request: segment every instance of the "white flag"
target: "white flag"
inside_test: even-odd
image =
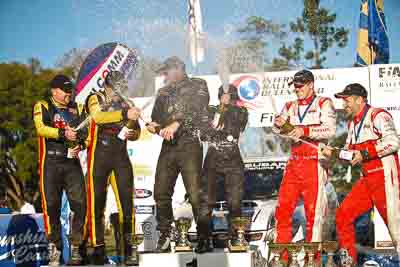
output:
[[[204,36],[202,30],[202,19],[200,5],[200,0],[188,0],[189,6],[188,10],[189,26],[190,54],[193,66],[196,66],[200,62],[204,61]]]

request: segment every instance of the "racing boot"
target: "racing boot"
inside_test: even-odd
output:
[[[105,248],[104,244],[102,245],[96,246],[94,249],[94,251],[91,258],[92,258],[92,264],[95,265],[104,265],[105,261]]]
[[[171,243],[170,233],[168,232],[161,232],[159,239],[157,243],[156,249],[156,253],[166,253],[171,252],[171,247],[170,243]]]

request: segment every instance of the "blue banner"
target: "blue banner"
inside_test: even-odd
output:
[[[34,214],[30,215],[24,214],[20,214],[16,215],[0,215],[0,267],[13,267],[17,266],[22,267],[37,267],[43,265],[47,265],[48,259],[47,241],[44,229],[42,214]]]

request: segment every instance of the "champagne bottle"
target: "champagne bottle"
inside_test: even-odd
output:
[[[333,148],[332,152],[331,153],[331,158],[334,160],[338,160],[338,159],[347,161],[351,161],[353,157],[353,152],[349,151],[345,149]]]
[[[280,127],[280,133],[283,134],[287,134],[291,132],[295,127],[289,122],[289,118],[288,120],[286,120],[284,124]]]
[[[67,149],[67,158],[74,158],[73,154],[72,156],[72,151],[76,146],[81,145],[83,144],[84,140],[82,140],[81,136],[82,136],[78,130],[77,135],[77,139],[75,141],[67,140],[66,139],[65,143],[64,143]]]
[[[220,104],[214,115],[213,123],[213,127],[216,128],[223,126],[224,122],[224,114],[226,110],[226,108],[224,104]]]

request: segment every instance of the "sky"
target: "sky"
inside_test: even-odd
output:
[[[144,55],[161,59],[174,55],[180,56],[190,65],[187,46],[187,0],[29,0],[0,1],[0,62],[16,61],[25,63],[31,57],[38,58],[44,67],[53,67],[63,54],[74,48],[92,49],[103,43],[116,41],[124,43],[130,47],[139,49]],[[235,29],[243,24],[249,16],[260,16],[278,23],[287,24],[302,14],[303,0],[201,0],[201,5],[203,20],[203,30],[206,34],[208,46],[205,62],[200,64],[196,71],[206,74],[211,72],[215,64],[215,51],[236,40],[238,36]],[[330,68],[349,67],[355,62],[359,16],[360,0],[321,0],[319,4],[337,14],[336,25],[350,29],[349,40],[346,48],[329,52],[325,66]],[[391,63],[400,63],[400,28],[397,24],[400,20],[400,0],[385,0],[385,13],[390,42]],[[271,40],[266,53],[271,56],[276,55],[280,43],[276,40]]]

